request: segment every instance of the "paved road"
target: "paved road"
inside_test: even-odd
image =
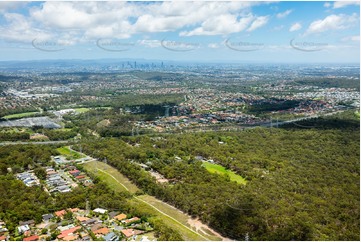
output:
[[[344,110],[340,110],[342,111],[338,111],[324,114],[313,115],[290,120],[278,122],[278,124],[278,125],[289,124],[287,123],[292,123],[304,120],[316,118],[321,117],[329,116],[342,112],[346,111]],[[266,123],[262,124],[256,126],[256,127],[260,126],[267,127],[271,127],[271,122]],[[272,125],[272,127],[275,127],[277,124],[276,122],[273,122]]]

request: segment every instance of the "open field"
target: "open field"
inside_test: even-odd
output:
[[[189,226],[189,221],[192,219],[188,215],[184,213],[172,206],[159,200],[152,196],[146,195],[141,195],[143,196],[138,196],[140,199],[147,202],[156,208],[185,225]],[[194,226],[190,226],[192,229],[196,231],[202,235],[213,241],[221,240],[221,239],[213,234],[210,230],[202,228],[206,226],[200,226],[199,228]]]
[[[101,107],[89,108],[84,107],[80,108],[74,108],[74,110],[78,113],[84,113],[94,109],[111,109],[111,107]]]
[[[193,230],[189,227],[189,225],[177,220],[177,219],[172,217],[167,214],[161,209],[159,209],[150,205],[144,200],[138,197],[134,197],[130,202],[133,206],[135,206],[139,209],[144,212],[152,215],[155,216],[153,219],[159,219],[170,227],[174,229],[180,233],[184,240],[189,241],[197,241],[212,240],[212,239],[198,233]]]
[[[136,185],[135,185],[127,178],[119,172],[114,168],[102,162],[96,161],[92,161],[87,163],[86,164],[85,162],[84,167],[88,172],[95,173],[99,176],[99,178],[103,179],[112,187],[119,191],[123,191],[125,190],[130,192],[133,193],[137,192],[139,190]],[[114,183],[114,178],[116,179],[119,183],[115,182]],[[114,177],[113,179],[112,176]]]
[[[65,147],[61,147],[56,149],[60,154],[64,156],[68,159],[78,159],[83,158],[86,156],[75,151],[70,149],[68,146],[63,146]]]
[[[74,110],[78,113],[84,113],[89,111],[91,109],[89,108],[75,108]]]
[[[8,119],[22,118],[31,116],[35,114],[39,114],[39,112],[27,112],[25,113],[21,113],[9,115],[3,117],[3,118]]]
[[[241,184],[245,185],[247,181],[242,177],[220,165],[214,164],[207,162],[203,162],[203,166],[210,172],[212,173],[216,173],[222,175],[229,175],[231,181],[234,181],[240,184]]]
[[[201,231],[196,232],[187,222],[190,218],[190,217],[177,209],[149,195],[143,195],[141,196],[135,196],[129,201],[132,205],[137,207],[144,212],[156,216],[152,219],[159,219],[169,226],[177,230],[185,240],[195,240],[199,241],[204,240],[221,240],[220,238],[215,236],[211,233],[207,234]],[[114,168],[104,163],[97,161],[92,161],[84,164],[84,168],[89,172],[97,175],[102,180],[106,182],[110,187],[116,191],[129,191],[134,193],[139,190],[134,184],[118,171]]]

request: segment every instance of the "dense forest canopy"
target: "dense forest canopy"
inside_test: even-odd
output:
[[[198,217],[224,235],[236,240],[244,240],[246,235],[252,240],[359,240],[359,123],[351,113],[343,116],[312,120],[313,127],[300,124],[291,124],[285,128],[274,129],[258,128],[236,133],[203,133],[175,135],[125,137],[121,139],[104,139],[82,143],[84,151],[101,159],[106,158],[108,162],[126,175],[146,192],[156,196],[190,214]],[[195,156],[202,156],[206,159],[210,159],[234,171],[249,181],[245,187],[229,180],[229,178],[207,172]],[[160,184],[136,163],[146,163],[173,182],[168,184]],[[174,158],[179,156],[182,160]]]

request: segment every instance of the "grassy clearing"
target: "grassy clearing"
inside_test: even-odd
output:
[[[22,113],[9,115],[2,117],[6,119],[11,119],[20,118],[29,117],[36,114],[39,114],[39,112],[25,112],[27,113]]]
[[[172,228],[179,232],[184,240],[189,241],[203,241],[206,239],[194,232],[188,229],[188,225],[183,223],[180,220],[179,223],[175,221],[169,217],[161,213],[154,208],[150,206],[142,201],[135,198],[133,198],[130,202],[132,206],[135,206],[142,211],[151,215],[156,216],[152,219],[158,219]]]
[[[73,159],[78,159],[83,158],[86,156],[80,153],[72,150],[67,146],[63,146],[65,147],[61,147],[56,149],[60,154],[64,156],[68,159],[72,160]]]
[[[147,195],[143,195],[141,196],[132,198],[129,202],[134,206],[138,207],[143,212],[155,216],[151,219],[159,219],[169,226],[173,228],[178,231],[182,236],[184,240],[193,241],[200,241],[206,239],[195,232],[192,231],[187,223],[187,216],[177,209],[173,208],[159,200],[151,196]],[[110,187],[116,191],[123,191],[128,190],[133,193],[139,190],[133,183],[114,168],[104,163],[96,161],[92,161],[84,164],[84,168],[89,172],[95,174],[102,180],[106,182]],[[210,236],[204,236],[210,240],[216,239],[216,237]]]
[[[172,217],[184,225],[189,226],[188,222],[189,216],[175,208],[159,200],[152,196],[146,195],[142,195],[137,197],[147,202],[161,211]],[[197,232],[201,234],[210,240],[214,241],[219,240],[221,239],[216,236],[209,236],[213,234],[211,231],[207,231],[207,230],[203,228],[203,229],[207,234],[202,233],[202,230]]]
[[[83,113],[90,111],[92,109],[111,109],[111,107],[103,107],[89,108],[83,107],[81,108],[74,108],[75,111],[80,114]]]
[[[223,175],[227,175],[229,176],[231,181],[234,181],[240,184],[241,184],[245,185],[247,181],[242,177],[220,165],[214,164],[207,162],[203,162],[203,165],[209,172],[218,174]]]
[[[149,203],[158,209],[162,211],[170,216],[174,218],[183,224],[187,224],[188,219],[189,217],[185,214],[181,212],[175,208],[167,204],[166,204],[152,196],[146,195],[142,195],[137,197]]]
[[[102,162],[96,161],[92,161],[85,164],[84,163],[84,168],[89,172],[94,173],[99,175],[99,178],[103,179],[111,186],[113,186],[120,191],[124,191],[127,190],[132,193],[134,193],[138,191],[139,190],[136,185],[135,185],[127,178],[119,172],[114,168]],[[114,182],[114,178],[126,187],[126,189],[121,185],[118,182]],[[113,183],[118,185],[112,185]],[[111,176],[109,175],[107,174],[111,174]]]
[[[60,128],[62,129],[57,129],[57,131],[61,131],[66,132],[73,130],[70,128]]]
[[[89,111],[91,109],[89,108],[75,108],[74,110],[78,113],[84,113]]]

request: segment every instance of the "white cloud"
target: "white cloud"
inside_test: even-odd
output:
[[[284,18],[290,14],[290,12],[291,14],[293,10],[289,9],[289,10],[284,11],[286,12],[279,13],[275,16],[278,18]]]
[[[268,21],[269,20],[269,16],[260,16],[262,17],[257,17],[256,19],[247,30],[249,32],[256,30],[256,29],[261,27],[265,25]]]
[[[27,4],[26,2],[22,2],[6,1],[0,1],[0,13],[5,12],[9,10],[12,10],[17,8],[22,7]]]
[[[342,14],[336,15],[332,14],[334,15],[330,15],[323,19],[312,22],[309,26],[306,32],[306,34],[320,33],[323,32],[331,30],[339,30],[348,28],[352,26],[353,24],[358,23],[358,17],[356,14],[350,15],[346,15]]]
[[[297,31],[301,29],[302,27],[303,26],[299,23],[296,23],[292,25],[289,30],[291,32]]]
[[[333,7],[334,9],[341,8],[352,5],[360,5],[360,2],[358,1],[335,1]]]
[[[27,42],[29,43],[35,39],[42,40],[48,40],[52,38],[52,34],[42,30],[32,27],[30,21],[29,23],[23,15],[15,13],[5,13],[4,16],[6,20],[9,24],[6,26],[0,26],[0,38],[8,41]]]
[[[136,42],[140,45],[152,48],[161,47],[161,41],[157,40],[148,40],[142,39],[144,40],[138,40],[138,42]]]
[[[145,14],[145,15],[140,16],[134,26],[136,32],[146,33],[149,32],[163,32],[172,31],[182,27],[186,24],[184,22],[185,18],[181,16],[174,16],[164,17],[154,16],[149,14]]]
[[[208,47],[212,49],[216,49],[220,48],[220,45],[217,43],[210,43],[209,42]]]
[[[324,7],[328,8],[331,7],[331,3],[327,2],[325,4],[324,2]]]
[[[360,36],[354,35],[356,36],[348,36],[343,38],[342,41],[347,42],[351,41],[358,42],[360,41]]]
[[[183,31],[179,34],[182,36],[205,35],[219,35],[240,32],[246,29],[249,25],[255,18],[254,16],[250,15],[243,17],[238,20],[236,16],[229,14],[217,16],[208,19],[202,23],[200,27],[190,31]]]
[[[266,24],[269,16],[254,16],[251,10],[252,6],[263,4],[259,2],[242,2],[238,1],[226,2],[216,2],[196,1],[191,3],[174,1],[168,2],[150,2],[146,3],[134,2],[59,2],[49,1],[30,7],[29,14],[17,16],[22,18],[21,23],[16,24],[17,20],[8,16],[5,24],[0,25],[0,36],[5,39],[24,41],[31,35],[49,38],[63,39],[67,41],[75,40],[80,41],[87,41],[102,38],[127,38],[140,33],[156,33],[172,31],[181,31],[180,35],[186,36],[199,35],[220,35],[244,31],[246,29],[252,31]],[[0,2],[0,9],[8,9],[16,6],[11,3]],[[24,25],[24,32],[17,30]],[[71,34],[65,35],[69,30]],[[10,14],[6,12],[2,15]]]

